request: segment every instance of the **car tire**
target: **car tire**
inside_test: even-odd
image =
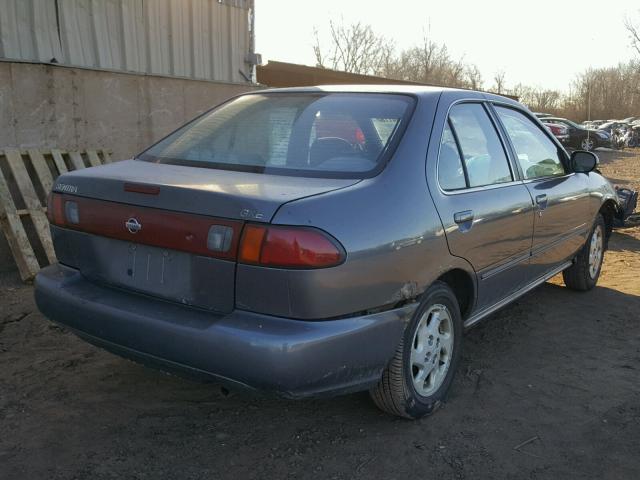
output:
[[[435,282],[423,295],[420,305],[405,330],[401,341],[392,360],[385,370],[379,383],[369,391],[374,402],[380,409],[393,415],[411,419],[417,419],[431,414],[437,410],[445,400],[453,380],[459,361],[462,346],[463,324],[457,299],[449,286],[442,282]]]
[[[593,139],[589,137],[586,137],[581,140],[580,144],[580,148],[583,150],[588,151],[592,151],[595,147],[596,144],[594,139]]]
[[[566,286],[571,289],[579,291],[587,291],[592,289],[596,284],[600,275],[606,244],[606,229],[604,220],[601,214],[598,214],[595,221],[590,234],[585,243],[574,260],[573,264],[563,271],[563,278]]]

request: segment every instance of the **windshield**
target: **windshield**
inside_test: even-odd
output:
[[[144,152],[139,158],[146,161],[230,170],[291,175],[354,178],[367,176],[381,169],[392,148],[399,138],[412,110],[413,100],[410,96],[389,94],[305,93],[267,93],[244,95],[222,105],[178,130]]]

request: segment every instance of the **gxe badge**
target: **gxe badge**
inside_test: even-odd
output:
[[[125,223],[125,225],[127,229],[130,233],[135,234],[141,230],[142,228],[142,224],[135,218],[129,218]]]

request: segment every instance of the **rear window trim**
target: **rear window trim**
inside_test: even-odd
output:
[[[155,146],[179,130],[195,122],[225,105],[241,97],[252,95],[272,95],[277,96],[308,95],[327,96],[336,94],[351,95],[382,95],[389,96],[393,95],[407,98],[411,100],[407,102],[407,108],[404,115],[392,134],[390,140],[379,157],[378,164],[374,169],[364,172],[315,171],[311,170],[245,165],[236,165],[197,161],[174,158],[164,158],[163,164],[175,165],[209,169],[274,175],[311,178],[346,179],[362,179],[375,177],[385,169],[390,160],[404,136],[408,127],[412,120],[418,103],[418,96],[412,93],[394,92],[381,92],[321,91],[302,90],[293,92],[267,91],[256,91],[237,95],[220,104],[213,107],[177,128],[151,145],[132,159],[158,164],[157,158],[146,153]]]

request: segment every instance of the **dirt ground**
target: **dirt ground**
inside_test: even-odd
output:
[[[640,479],[640,226],[618,230],[613,236],[598,288],[586,294],[567,291],[558,277],[485,321],[466,335],[462,362],[447,405],[431,418],[413,422],[387,416],[376,409],[364,393],[324,400],[293,402],[236,393],[226,396],[216,386],[194,383],[157,372],[100,351],[48,322],[35,308],[31,287],[20,284],[17,274],[2,274],[0,280],[0,479],[246,479],[317,478],[322,479],[393,478]],[[603,172],[619,184],[640,189],[640,153],[600,152]]]

